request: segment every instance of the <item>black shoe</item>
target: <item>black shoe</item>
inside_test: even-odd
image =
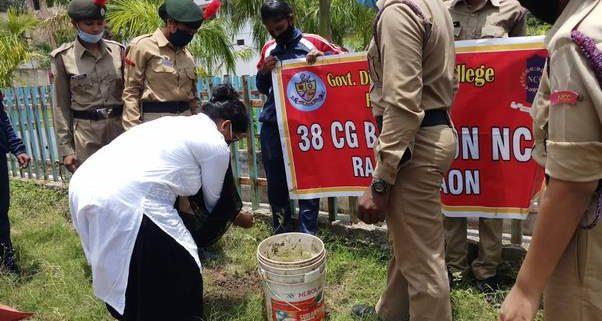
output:
[[[476,282],[477,289],[481,292],[486,294],[490,294],[494,293],[499,290],[500,290],[500,285],[497,276],[493,276],[483,280],[477,280]]]
[[[376,314],[375,308],[372,306],[364,304],[357,304],[352,307],[351,313],[353,317],[360,318],[365,318],[373,316],[377,315]]]

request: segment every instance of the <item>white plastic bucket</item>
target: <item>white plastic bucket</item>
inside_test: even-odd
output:
[[[260,243],[257,250],[257,257],[259,264],[259,273],[262,280],[265,296],[266,316],[268,321],[324,321],[324,289],[326,281],[326,254],[323,242],[315,236],[299,233],[285,233],[268,238]]]

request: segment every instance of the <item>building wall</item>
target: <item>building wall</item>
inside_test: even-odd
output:
[[[253,40],[252,34],[252,30],[250,24],[247,24],[240,32],[233,37],[232,42],[236,50],[246,49],[249,48],[253,50],[253,54],[251,58],[247,61],[239,60],[236,66],[236,75],[242,76],[243,75],[255,75],[257,71],[256,66],[259,56],[256,45]],[[224,73],[222,70],[222,74]]]

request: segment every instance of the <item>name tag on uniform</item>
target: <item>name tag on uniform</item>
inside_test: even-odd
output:
[[[166,57],[162,57],[160,61],[160,63],[164,66],[169,67],[173,67],[173,63],[170,59]]]
[[[453,22],[454,30],[454,37],[456,37],[456,38],[460,36],[462,29],[461,24],[460,26],[460,21],[455,21]]]
[[[78,75],[72,75],[71,78],[73,80],[79,80],[87,78],[87,74],[80,74]]]

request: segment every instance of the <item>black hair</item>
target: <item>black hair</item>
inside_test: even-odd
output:
[[[262,21],[275,20],[287,19],[293,14],[293,10],[287,2],[280,0],[268,0],[261,6],[260,13]]]
[[[229,84],[222,84],[212,88],[212,96],[208,102],[204,103],[201,107],[202,112],[215,121],[222,120],[228,120],[232,122],[232,128],[234,132],[241,133],[246,133],[249,125],[249,118],[247,113],[247,109],[243,102],[239,98],[240,96],[236,90]]]

